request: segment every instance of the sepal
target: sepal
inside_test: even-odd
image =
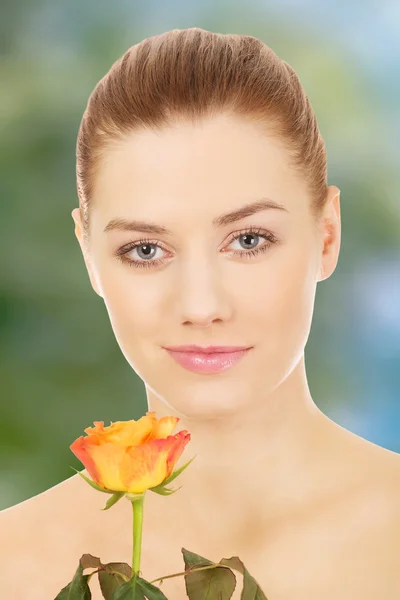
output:
[[[148,490],[165,496],[174,493],[179,490],[182,486],[176,489],[167,488],[166,486],[178,476],[183,470],[187,468],[197,455],[194,455],[190,460],[175,471],[167,478],[160,484]]]
[[[166,496],[174,493],[179,490],[182,486],[176,489],[167,488],[161,485],[150,489],[149,491],[152,491],[158,494]]]
[[[110,508],[120,500],[125,494],[125,492],[115,492],[107,501],[105,507],[102,509],[100,510],[106,510]]]
[[[114,490],[108,490],[103,488],[90,479],[88,478],[81,472],[72,467],[71,468],[77,473],[89,484],[95,489],[102,492],[110,494],[113,494],[120,493],[120,491]]]

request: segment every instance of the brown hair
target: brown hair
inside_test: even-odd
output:
[[[307,182],[310,195],[312,215],[319,218],[326,198],[327,186],[326,152],[314,112],[298,77],[290,65],[278,57],[266,44],[254,37],[246,35],[215,33],[196,27],[186,29],[175,29],[150,37],[131,47],[114,63],[108,72],[97,84],[90,96],[79,128],[76,151],[77,187],[85,233],[89,238],[89,209],[93,194],[96,172],[100,167],[101,157],[105,150],[126,135],[144,128],[157,130],[177,122],[195,123],[205,117],[225,113],[247,119],[280,138],[288,151],[290,164]]]

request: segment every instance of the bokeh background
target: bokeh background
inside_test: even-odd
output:
[[[318,284],[314,321],[305,354],[310,390],[319,408],[350,431],[395,452],[400,452],[400,143],[400,3],[396,0],[319,2],[315,0],[249,0],[245,2],[190,0],[145,1],[119,0],[0,0],[0,133],[0,242],[0,398],[0,510],[15,505],[61,482],[83,468],[68,447],[95,420],[114,421],[140,418],[147,409],[143,383],[128,365],[115,340],[102,299],[92,289],[75,235],[71,211],[78,203],[75,180],[75,147],[78,128],[90,92],[123,51],[144,38],[175,28],[199,27],[220,33],[243,33],[260,38],[296,70],[315,109],[328,152],[328,182],[341,188],[342,242],[338,266],[331,278]]]

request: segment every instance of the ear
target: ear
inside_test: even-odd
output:
[[[340,250],[341,234],[340,201],[340,190],[335,186],[329,186],[328,190],[326,203],[320,223],[321,245],[320,268],[318,281],[322,281],[330,277],[337,265]]]
[[[101,297],[103,297],[100,291],[99,286],[94,273],[94,269],[90,258],[89,253],[84,241],[84,237],[83,233],[84,229],[82,222],[79,208],[75,208],[71,214],[75,224],[75,234],[78,240],[83,256],[90,280],[92,287],[97,294]]]

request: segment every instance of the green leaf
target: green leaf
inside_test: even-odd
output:
[[[268,600],[266,596],[255,579],[250,575],[240,558],[236,556],[229,558],[222,558],[219,562],[220,565],[225,565],[226,567],[230,567],[240,572],[243,576],[243,588],[241,598],[241,600]],[[185,570],[193,566],[210,566],[216,564],[199,555],[182,548],[182,552],[184,556],[185,564]],[[208,569],[203,571],[193,572],[185,575],[185,578],[200,575],[221,569],[222,567],[215,567],[215,569]],[[193,596],[189,594],[189,590],[187,585],[187,591],[190,599],[196,600],[204,597],[200,595],[196,595],[197,591],[197,588],[194,589]],[[222,599],[226,596],[216,596]],[[206,585],[204,582],[202,585]]]
[[[125,494],[125,492],[115,492],[107,501],[106,506],[101,510],[106,510],[110,508],[120,500]]]
[[[243,589],[242,591],[241,600],[268,600],[266,596],[255,579],[251,576],[242,562],[236,555],[228,559],[224,558],[219,561],[222,564],[224,564],[237,570],[243,575]]]
[[[209,599],[228,600],[231,598],[236,586],[236,578],[233,572],[229,568],[218,566],[212,568],[190,572],[185,575],[185,582],[187,594],[190,600],[205,600]],[[199,555],[182,548],[185,564],[185,570],[194,566],[198,567],[215,565],[216,564]]]
[[[102,566],[102,563],[99,557],[96,557],[88,553],[81,555],[80,561],[80,565],[81,563],[83,569],[90,568],[98,568]]]
[[[94,488],[98,490],[99,491],[110,494],[119,493],[119,491],[111,490],[107,490],[101,487],[93,481],[88,478],[79,471],[72,467],[71,468],[77,473],[88,483]]]
[[[185,565],[185,569],[189,568],[193,566],[203,566],[210,565],[216,564],[200,555],[190,551],[184,548],[181,549],[183,554]]]
[[[104,569],[98,572],[98,577],[100,586],[103,596],[106,600],[111,600],[112,596],[116,589],[120,587],[126,583],[126,580],[120,575],[121,573],[130,579],[132,576],[132,569],[130,565],[126,563],[115,562],[111,562],[103,565]]]
[[[124,583],[122,586],[118,587],[112,595],[110,600],[146,600],[144,594],[142,590],[138,584],[138,576],[132,578],[129,582]]]
[[[146,598],[150,600],[168,600],[164,593],[160,589],[160,588],[155,586],[151,583],[142,578],[138,577],[138,584],[139,586],[145,594]]]
[[[91,600],[92,596],[88,583],[88,579],[89,575],[83,575],[83,567],[80,561],[79,565],[71,582],[65,587],[64,587],[56,597],[55,600]]]

